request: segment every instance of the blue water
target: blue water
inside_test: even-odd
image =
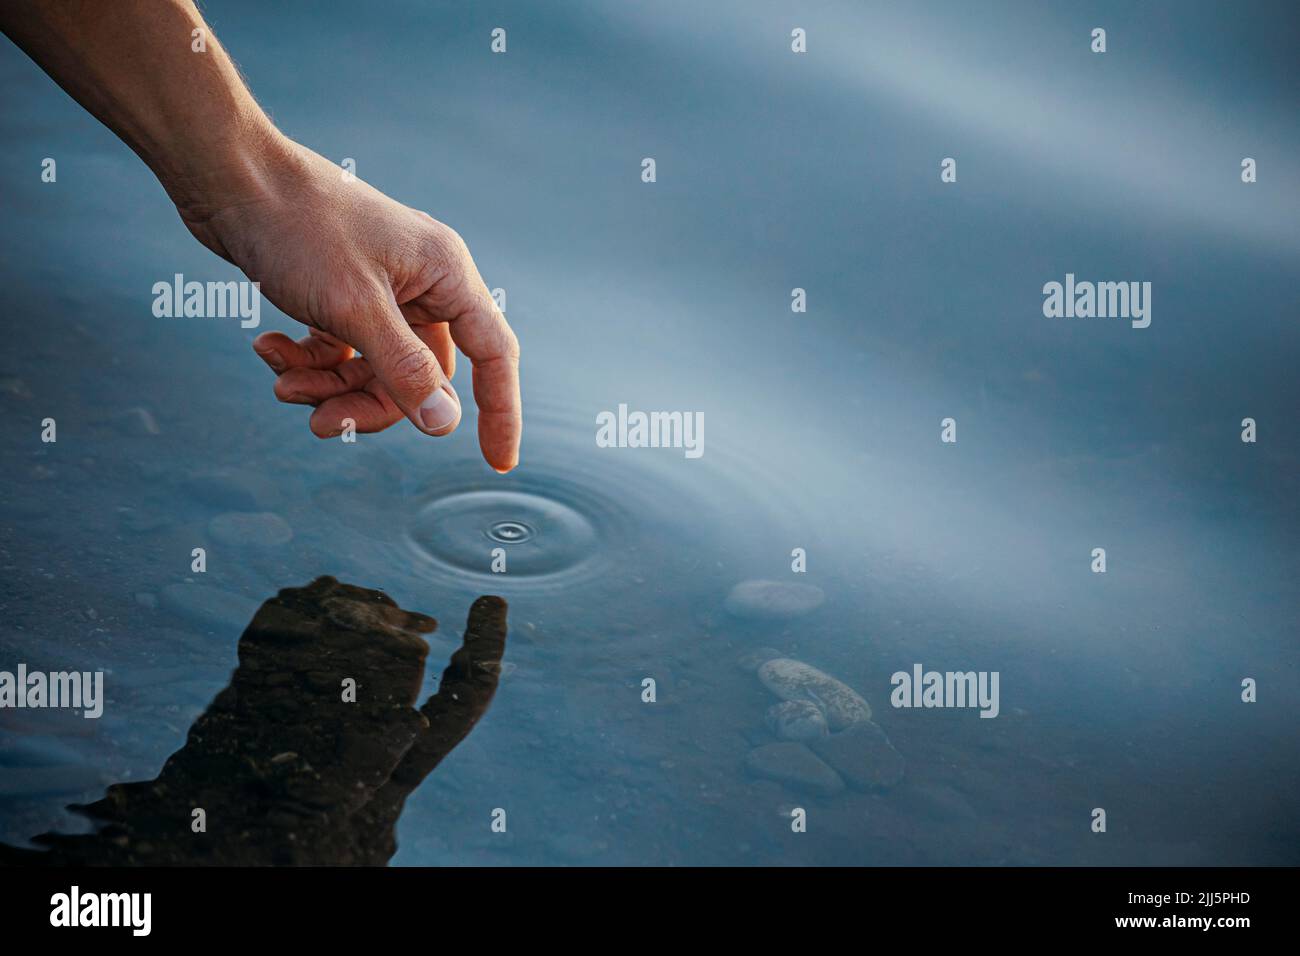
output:
[[[1296,49],[1300,20],[1288,4],[1133,4],[583,3],[391,3],[383,15],[350,4],[209,2],[204,11],[262,103],[287,133],[463,234],[522,342],[525,433],[521,468],[502,479],[479,460],[471,408],[455,436],[431,441],[403,425],[349,444],[310,437],[304,409],[279,405],[249,343],[257,331],[298,326],[266,305],[259,330],[227,320],[153,318],[153,282],[239,276],[192,240],[142,164],[9,44],[0,45],[0,264],[7,346],[0,360],[0,668],[106,670],[105,716],[0,709],[0,842],[89,829],[65,804],[97,800],[112,783],[152,780],[231,679],[244,629],[261,603],[323,575],[388,594],[402,608],[439,618],[416,704],[433,693],[475,598],[492,593],[509,601],[509,633],[495,696],[478,724],[410,794],[396,824],[394,864],[1293,864],[1300,862],[1297,656],[1297,261],[1300,243]],[[907,767],[888,790],[822,795],[745,770],[774,698],[736,658],[765,645],[822,669],[864,695]],[[1001,673],[1001,715],[890,707],[890,674],[913,666]],[[1041,287],[1065,277],[1152,282],[1152,323],[1043,317]],[[618,407],[703,412],[706,453],[596,447],[595,418]],[[461,514],[467,495],[482,523],[539,522],[514,574],[478,569],[438,529]],[[788,620],[741,617],[725,609],[730,588],[753,578],[810,584],[826,595],[821,606]],[[294,532],[288,544],[222,543],[212,520],[233,511],[277,514]],[[940,183],[939,160],[958,159],[958,183]],[[494,26],[508,29],[508,54],[489,53]],[[1108,53],[1089,52],[1092,27],[1108,29]],[[808,30],[808,54],[789,52],[794,26]],[[1243,156],[1257,159],[1259,182],[1239,181]],[[208,548],[207,572],[191,573],[191,548]],[[58,420],[58,443],[40,442],[42,418]],[[58,159],[58,183],[39,181],[45,156]],[[807,289],[808,313],[790,312],[792,288]],[[793,807],[808,810],[807,833],[790,832]],[[938,440],[945,417],[958,421],[956,445]],[[1258,421],[1257,443],[1239,440],[1244,416]],[[1094,547],[1107,549],[1107,573],[1089,571]],[[791,549],[807,550],[807,573],[791,573]],[[658,182],[640,182],[645,156],[656,158]],[[1242,679],[1257,680],[1258,702],[1240,701]],[[1090,832],[1095,807],[1107,810],[1107,833]],[[657,680],[657,702],[641,702],[644,678]]]

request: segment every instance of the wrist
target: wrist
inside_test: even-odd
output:
[[[255,105],[248,114],[226,124],[214,141],[195,141],[178,155],[173,154],[164,162],[149,162],[184,221],[191,225],[203,224],[224,210],[256,203],[274,197],[277,185],[294,162],[294,146]]]

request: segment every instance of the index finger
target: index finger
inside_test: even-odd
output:
[[[472,365],[473,392],[478,411],[478,431],[480,446],[486,460],[497,472],[506,473],[518,464],[522,427],[522,413],[518,370],[520,355],[518,340],[472,264],[474,293],[470,296],[470,307],[448,323],[452,338],[458,348],[469,358]]]
[[[423,732],[392,774],[393,786],[414,789],[448,753],[464,739],[487,710],[497,690],[507,638],[508,604],[503,598],[485,595],[478,598],[471,607],[461,647],[452,656],[440,680],[438,690],[419,710],[428,721],[428,728]]]

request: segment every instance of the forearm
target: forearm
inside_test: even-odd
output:
[[[216,206],[256,197],[266,189],[268,167],[284,149],[280,135],[252,97],[231,61],[190,0],[8,0],[0,6],[0,28],[70,95],[120,137],[149,165],[186,219],[202,221]],[[202,44],[196,43],[195,30],[201,31]]]
[[[306,344],[275,334],[260,337],[253,345],[277,374],[277,395],[282,401],[314,405],[311,427],[320,437],[385,429],[404,416],[427,435],[442,436],[457,428],[462,413],[459,397],[451,384],[455,344],[474,362],[474,394],[480,405],[479,435],[484,457],[499,472],[517,464],[521,426],[517,340],[486,286],[462,238],[446,225],[389,197],[279,133],[253,99],[232,63],[190,0],[0,0],[0,28],[76,100],[126,142],[155,172],[194,238],[242,270],[270,302],[317,333]]]

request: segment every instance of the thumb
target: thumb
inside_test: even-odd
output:
[[[369,363],[376,377],[396,404],[413,424],[427,434],[438,436],[449,434],[459,424],[462,412],[459,398],[433,352],[415,333],[390,295],[387,300],[378,302],[367,316],[363,316],[356,343]]]

